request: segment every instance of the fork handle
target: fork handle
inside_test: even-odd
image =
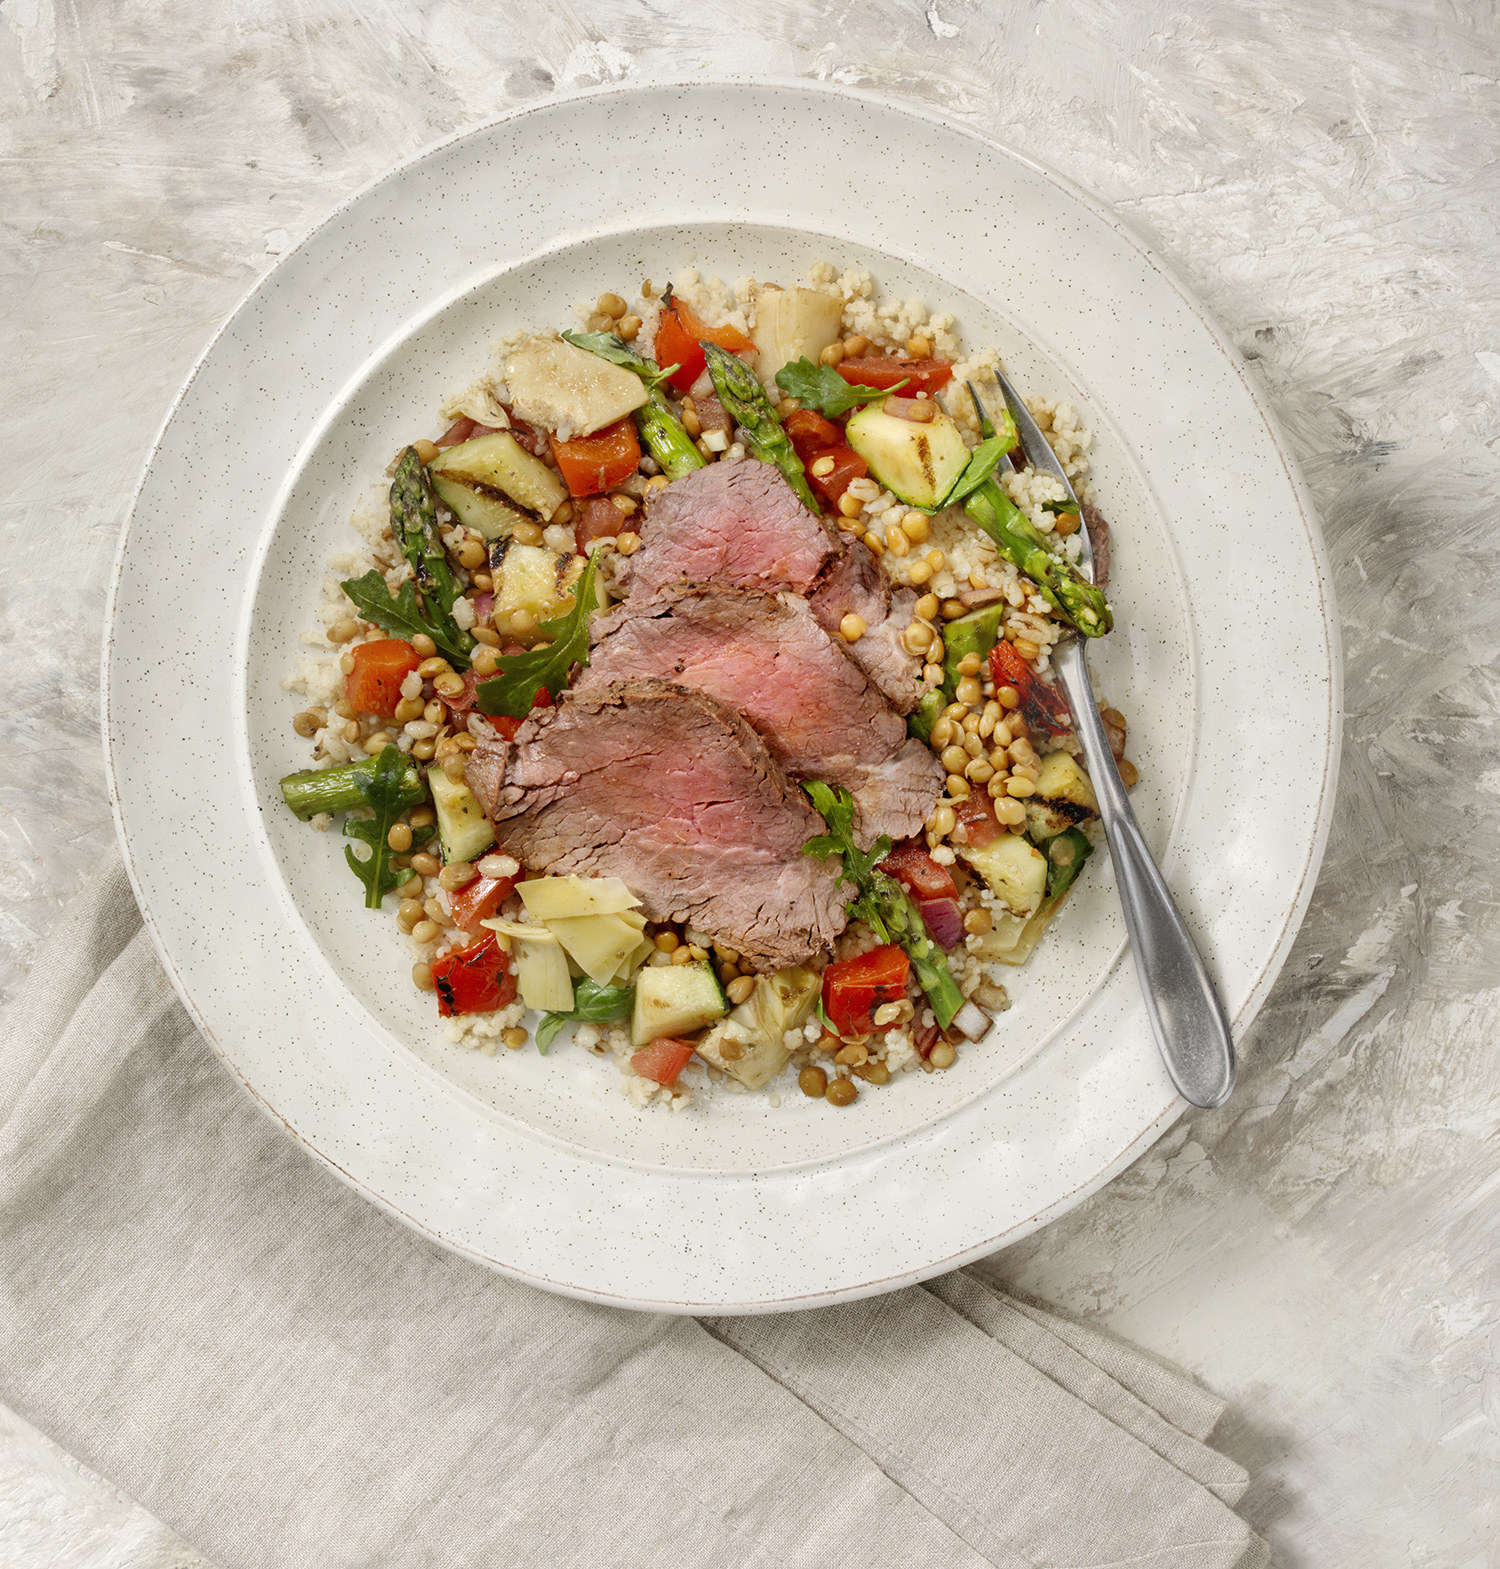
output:
[[[1150,1024],[1170,1076],[1185,1099],[1198,1107],[1222,1105],[1234,1085],[1235,1064],[1230,1029],[1208,974],[1138,826],[1111,751],[1088,674],[1083,639],[1070,636],[1053,649],[1053,664],[1068,700],[1096,796],[1115,871],[1132,952]]]

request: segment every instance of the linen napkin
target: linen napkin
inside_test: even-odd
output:
[[[1002,1296],[964,1273],[877,1299],[806,1313],[704,1321],[636,1314],[553,1297],[495,1275],[413,1235],[345,1188],[257,1110],[195,1030],[157,965],[117,857],[67,913],[12,1002],[0,1062],[0,1397],[226,1569],[334,1569],[338,1566],[637,1569],[886,1569],[1062,1569],[1257,1569],[1266,1549],[1232,1510],[1248,1479],[1206,1444],[1221,1404],[1181,1377],[1095,1330]]]

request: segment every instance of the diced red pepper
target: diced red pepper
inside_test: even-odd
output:
[[[617,486],[637,470],[641,460],[641,452],[633,419],[626,417],[591,434],[564,442],[554,436],[549,438],[552,452],[570,494],[574,498],[596,495]]]
[[[956,898],[959,891],[949,870],[935,861],[916,841],[908,840],[897,846],[879,863],[879,868],[893,877],[918,899],[941,898]]]
[[[807,466],[810,485],[835,506],[852,480],[865,477],[869,470],[865,460],[845,444],[819,451]],[[831,457],[834,465],[824,473],[816,472],[822,461]]]
[[[574,531],[576,549],[582,554],[590,542],[598,538],[617,536],[626,526],[626,517],[607,496],[592,496],[583,500],[577,510]]]
[[[500,949],[494,932],[487,932],[483,939],[465,948],[451,951],[433,962],[432,971],[441,1017],[492,1012],[511,1003],[517,995],[517,984],[506,954]]]
[[[1000,839],[1003,830],[995,814],[993,803],[986,790],[979,790],[953,806],[956,822],[954,836],[958,843],[981,849]]]
[[[797,408],[784,421],[784,428],[799,457],[808,462],[816,454],[826,448],[844,444],[843,429],[815,411]]]
[[[359,712],[393,717],[401,698],[401,686],[406,677],[417,669],[422,660],[412,644],[400,639],[377,639],[357,646],[351,652],[353,667],[345,677],[345,698]]]
[[[731,353],[740,354],[754,349],[754,344],[745,334],[730,326],[707,328],[686,303],[674,296],[663,311],[654,340],[656,363],[663,367],[674,365],[679,367],[667,380],[680,393],[687,393],[705,370],[706,356],[701,344],[705,340]]]
[[[494,915],[514,890],[517,877],[495,878],[478,875],[459,890],[448,892],[449,908],[456,926],[467,932],[477,931],[480,921]]]
[[[693,1043],[670,1037],[660,1037],[634,1053],[629,1060],[637,1073],[662,1085],[669,1086],[675,1082],[695,1051]]]
[[[1009,642],[1000,641],[991,649],[989,659],[992,679],[997,689],[1003,686],[1012,686],[1021,698],[1021,711],[1030,727],[1055,735],[1071,731],[1071,716],[1065,699],[1055,687],[1042,679],[1031,665]]]
[[[834,369],[850,384],[886,389],[905,379],[908,384],[900,389],[907,398],[914,398],[920,391],[933,395],[952,379],[953,363],[934,359],[913,360],[894,357],[856,357],[842,360]]]
[[[497,715],[492,717],[491,722],[506,741],[513,739],[524,721],[507,715]],[[532,703],[532,709],[555,707],[552,695],[546,687],[540,687],[535,694]]]
[[[871,1015],[881,1004],[905,998],[910,964],[907,954],[897,945],[888,945],[829,966],[823,973],[822,1002],[825,1014],[840,1036],[872,1033],[876,1028]]]

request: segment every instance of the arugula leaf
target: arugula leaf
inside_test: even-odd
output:
[[[776,383],[788,396],[797,398],[803,407],[814,409],[831,419],[840,416],[860,405],[883,398],[907,384],[909,378],[905,378],[890,388],[882,389],[848,383],[833,367],[817,364],[805,357],[784,366],[776,373]]]
[[[1007,408],[1004,417],[1004,428],[997,434],[990,435],[974,449],[967,464],[941,503],[941,507],[952,505],[962,500],[992,476],[1002,459],[1017,445],[1018,435],[1013,418]]]
[[[568,1012],[548,1012],[537,1027],[535,1036],[539,1053],[544,1054],[566,1022],[605,1022],[627,1017],[634,1007],[635,986],[599,985],[586,976],[574,981],[574,1008]]]
[[[660,370],[652,360],[644,357],[624,342],[617,334],[604,332],[587,334],[564,331],[561,335],[564,341],[635,373],[651,388],[658,387],[680,368],[680,363]]]
[[[363,617],[387,633],[410,641],[416,634],[425,634],[432,638],[438,650],[457,671],[467,669],[470,663],[468,649],[452,637],[448,628],[434,623],[424,615],[411,581],[405,581],[395,595],[390,594],[383,574],[373,567],[361,578],[343,581],[341,588]]]
[[[344,835],[367,844],[371,853],[361,860],[352,846],[346,848],[346,860],[366,888],[366,908],[380,908],[384,896],[405,880],[392,866],[387,834],[404,810],[426,799],[425,785],[412,786],[407,761],[394,742],[379,752],[373,773],[357,778],[358,791],[373,813],[373,817],[345,820]]]
[[[803,852],[822,858],[837,854],[842,858],[842,881],[853,883],[857,895],[847,906],[850,916],[864,920],[884,943],[897,943],[906,951],[918,980],[927,995],[940,1026],[946,1029],[966,1002],[947,965],[946,956],[928,934],[917,909],[900,883],[877,865],[891,848],[890,838],[882,835],[867,853],[860,850],[853,836],[853,799],[847,790],[814,780],[803,785],[830,831],[807,841]]]
[[[518,719],[526,719],[538,691],[544,687],[555,697],[566,687],[573,664],[588,664],[588,636],[590,619],[597,605],[594,587],[596,559],[590,555],[581,577],[571,591],[575,600],[574,609],[563,616],[540,624],[537,635],[551,639],[550,643],[498,659],[494,676],[478,683],[475,694],[476,707],[487,716],[503,715]]]

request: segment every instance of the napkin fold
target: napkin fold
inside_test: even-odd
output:
[[[0,1061],[0,1394],[23,1416],[153,1512],[224,1569],[469,1569],[662,1569],[950,1569],[1260,1569],[1266,1548],[1232,1510],[1248,1479],[1206,1443],[1223,1406],[1189,1381],[1098,1331],[999,1294],[964,1272],[883,1297],[814,1312],[703,1321],[631,1313],[550,1296],[498,1276],[410,1233],[340,1183],[254,1106],[194,1028],[161,972],[117,858],[72,905],[10,1004]]]

